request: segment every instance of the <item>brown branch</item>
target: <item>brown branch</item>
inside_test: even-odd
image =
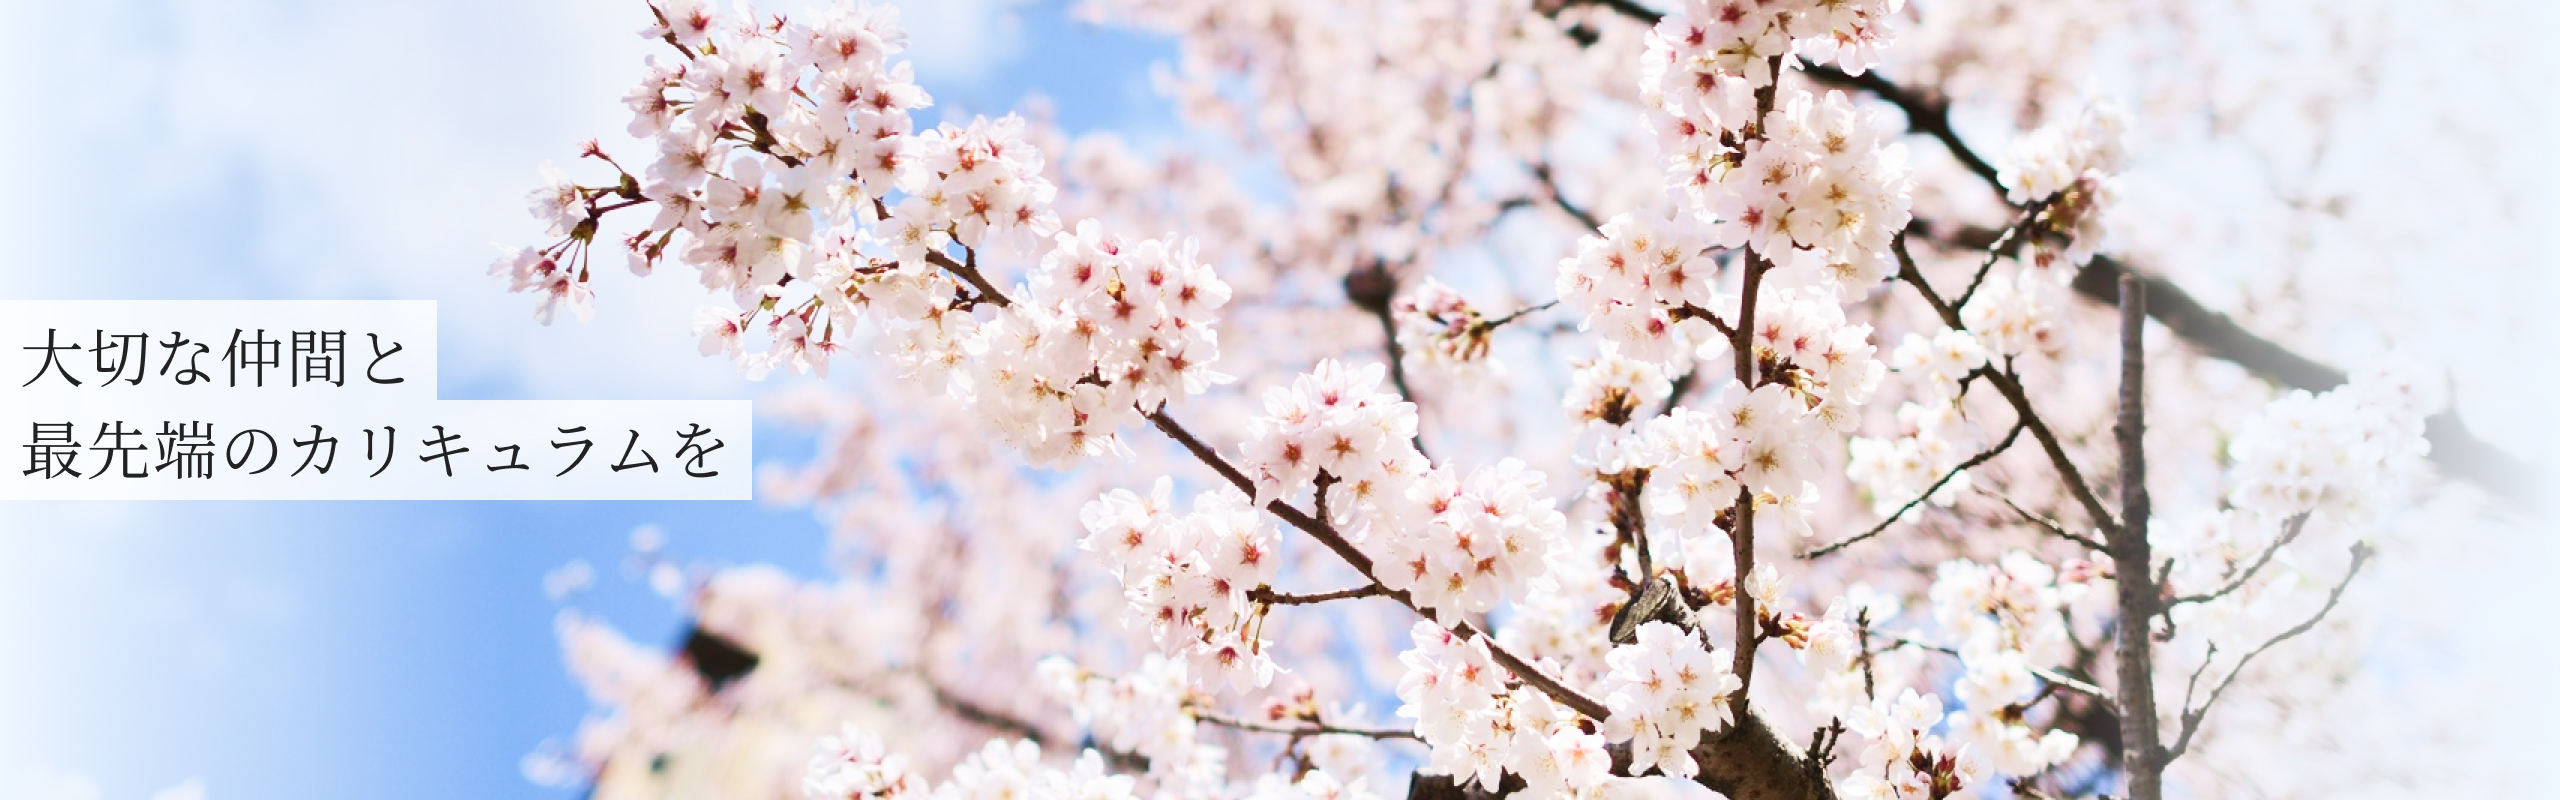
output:
[[[2113,515],[2097,497],[2062,447],[2058,438],[2035,412],[2021,385],[2011,375],[1999,370],[1983,370],[1983,374],[2008,401],[2041,446],[2069,491],[2102,530],[2112,535],[2116,527]],[[1901,266],[1899,276],[1902,282],[1914,287],[1951,329],[1966,330],[1959,313],[1942,299],[1919,271],[1907,248],[1904,237],[1897,235],[1892,246]]]
[[[2329,390],[2345,383],[2346,373],[2301,355],[2245,329],[2224,314],[2211,310],[2169,281],[2143,273],[2104,255],[2095,258],[2073,279],[2072,288],[2083,297],[2104,305],[2117,305],[2122,276],[2136,275],[2148,299],[2147,314],[2205,355],[2237,363],[2260,378],[2282,386],[2316,392]],[[2445,471],[2484,488],[2517,508],[2533,508],[2541,502],[2535,491],[2542,471],[2476,437],[2450,410],[2428,418],[2424,434],[2430,444],[2429,458]]]
[[[1461,637],[1482,640],[1494,661],[1528,684],[1539,688],[1558,701],[1596,720],[1605,720],[1608,712],[1604,704],[1536,668],[1464,622],[1449,629]],[[1266,500],[1265,508],[1327,547],[1369,581],[1377,585],[1373,560],[1325,522],[1314,518],[1277,497]],[[1192,452],[1195,456],[1249,495],[1254,491],[1253,482],[1159,408],[1147,416],[1155,426]],[[1379,595],[1391,598],[1417,612],[1430,617],[1429,611],[1419,606],[1408,592],[1386,590],[1381,583]]]
[[[1482,330],[1488,330],[1496,329],[1529,314],[1534,313],[1552,308],[1560,304],[1561,300],[1551,300],[1546,302],[1517,309],[1501,317],[1491,319],[1477,323],[1475,327]]]
[[[1798,745],[1780,734],[1761,714],[1740,702],[1735,703],[1735,723],[1705,736],[1691,754],[1700,765],[1699,782],[1735,800],[1834,800],[1836,794],[1819,767]],[[1458,636],[1482,641],[1494,661],[1523,682],[1595,721],[1607,720],[1607,706],[1538,669],[1470,625],[1461,623],[1450,630]],[[1373,562],[1325,524],[1306,515],[1276,498],[1265,507],[1328,547],[1374,583]],[[1252,481],[1159,409],[1148,417],[1159,428],[1240,489],[1252,492]],[[1420,612],[1407,592],[1381,591],[1383,595]]]
[[[1636,595],[1654,576],[1641,497],[1650,476],[1650,469],[1637,468],[1600,476],[1602,484],[1610,489],[1608,518],[1615,532],[1617,547],[1633,547],[1638,564],[1637,574],[1631,578],[1626,575],[1620,558],[1612,554],[1609,563],[1615,576],[1626,582],[1632,605]]]
[[[2051,669],[2029,665],[2026,670],[2050,684],[2071,690],[2105,702],[2114,703],[2113,695],[2100,687]],[[1871,631],[1869,635],[1905,646],[1961,658],[1962,654],[1956,649],[1885,631]]]
[[[1196,721],[1246,731],[1287,735],[1294,738],[1335,734],[1360,736],[1375,739],[1399,739],[1418,740],[1418,736],[1410,730],[1357,728],[1318,723],[1291,726],[1256,722],[1195,709],[1190,714]]]
[[[2345,373],[2287,349],[2241,327],[2224,315],[2207,309],[2167,280],[2145,275],[2141,281],[2152,298],[2147,314],[2208,355],[2235,362],[2262,378],[2289,387],[2321,392],[2344,383]],[[2536,507],[2540,470],[2480,439],[2448,411],[2428,418],[2426,430],[2431,460],[2448,471],[2478,485],[2519,508]],[[1948,116],[1949,102],[1936,92],[1900,86],[1871,71],[1854,77],[1830,66],[1807,66],[1806,76],[1826,84],[1865,91],[1903,111],[1909,130],[1935,138],[1960,163],[1999,192],[1998,171],[1954,131]],[[2077,293],[2100,304],[2115,305],[2119,274],[2136,271],[2102,254],[2081,270],[2072,285]],[[1558,6],[1585,5],[1609,9],[1651,26],[1662,14],[1624,0],[1570,0]]]
[[[2337,607],[2346,589],[2371,558],[2373,551],[2369,545],[2359,542],[2351,550],[2351,560],[2347,575],[2332,588],[2323,606],[2310,618],[2278,635],[2246,654],[2211,692],[2202,706],[2192,706],[2192,679],[2190,685],[2190,695],[2182,705],[2181,721],[2182,729],[2177,741],[2165,753],[2162,765],[2183,755],[2208,711],[2236,681],[2249,662],[2281,643],[2309,631]]]
[[[1997,444],[1968,459],[1938,478],[1931,486],[1863,533],[1835,543],[1817,548],[1800,557],[1805,560],[1817,559],[1879,534],[1965,471],[1979,466],[2004,452],[2015,443],[2025,424],[2014,424],[2007,435]]]
[[[1832,86],[1863,90],[1903,111],[1909,130],[1933,137],[1963,166],[1990,184],[1996,192],[1999,188],[1998,170],[1965,142],[1952,128],[1947,100],[1933,90],[1919,90],[1898,85],[1872,70],[1852,76],[1834,67],[1808,64],[1804,71],[1809,78]]]
[[[2001,258],[2014,256],[2030,237],[2029,232],[2046,206],[2047,200],[2036,200],[2020,209],[2017,220],[2001,232],[1985,250],[1985,256],[1963,291],[1951,304],[1959,310],[1965,307],[1976,293],[1992,268]]]
[[[2231,594],[2252,579],[2270,562],[2278,551],[2295,540],[2305,530],[2309,511],[2288,518],[2279,537],[2262,551],[2248,566],[2234,573],[2225,584],[2213,590],[2199,594],[2178,596],[2169,600],[2166,606],[2171,607],[2184,604],[2209,602]]]
[[[1401,397],[1409,402],[1419,403],[1418,396],[1412,389],[1404,364],[1404,349],[1393,313],[1392,302],[1399,285],[1396,277],[1383,262],[1376,262],[1367,267],[1355,270],[1345,276],[1343,283],[1346,297],[1353,306],[1373,316],[1379,323],[1383,333],[1383,342],[1390,379]],[[1426,456],[1418,426],[1412,443]]]
[[[962,278],[981,294],[980,300],[993,303],[1001,307],[1010,307],[1012,300],[991,284],[975,265],[975,257],[973,251],[967,264],[958,261],[941,252],[928,250],[926,256],[928,262],[944,269]]]
[[[930,676],[919,673],[919,677],[927,686],[935,702],[963,721],[1004,732],[1039,744],[1045,744],[1045,736],[1038,728],[1016,717],[989,708],[974,701],[955,694]]]
[[[1673,380],[1669,391],[1664,398],[1661,408],[1657,415],[1666,415],[1679,405],[1688,393],[1693,390],[1698,382],[1699,371],[1694,367]]]
[[[2019,515],[2058,537],[2104,553],[2109,550],[2108,545],[2095,539],[2070,531],[2057,521],[2027,509],[2005,494],[1989,490],[1982,490],[1983,493],[1998,499]]]
[[[1680,306],[1669,309],[1668,316],[1675,322],[1684,321],[1688,319],[1703,319],[1729,340],[1741,341],[1743,337],[1734,325],[1729,324],[1709,310],[1689,303],[1685,303]]]
[[[2119,486],[2123,520],[2110,536],[2117,575],[2120,616],[2117,627],[2119,714],[2125,734],[2125,766],[2129,800],[2160,800],[2166,760],[2161,753],[2153,667],[2153,618],[2162,612],[2162,598],[2151,571],[2152,551],[2147,537],[2150,509],[2143,441],[2145,430],[2144,407],[2143,295],[2139,284],[2126,277],[2120,327],[2121,377],[2116,435],[2120,457]]]
[[[1248,592],[1248,599],[1267,605],[1310,605],[1336,600],[1382,596],[1387,593],[1384,587],[1374,583],[1366,586],[1309,594],[1292,594],[1275,591],[1268,586],[1259,587]]]
[[[1551,165],[1543,162],[1530,164],[1531,173],[1543,188],[1543,198],[1587,228],[1596,233],[1601,227],[1601,223],[1588,211],[1565,199],[1553,177]]]

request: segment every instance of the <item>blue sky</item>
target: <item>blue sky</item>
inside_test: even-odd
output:
[[[541,160],[568,162],[588,135],[615,142],[625,121],[617,99],[637,73],[645,11],[637,0],[470,1],[455,3],[180,2],[7,3],[5,15],[53,36],[0,57],[0,72],[41,76],[26,107],[55,109],[38,132],[18,125],[0,141],[44,156],[0,167],[15,196],[1,203],[0,296],[27,299],[437,299],[443,398],[663,399],[745,397],[774,388],[743,383],[722,362],[694,357],[686,327],[699,297],[688,281],[609,281],[592,325],[535,326],[530,303],[483,275],[498,242],[523,242],[537,232],[521,208]],[[640,642],[672,641],[680,622],[670,602],[624,572],[632,530],[654,524],[680,562],[771,562],[801,574],[821,574],[826,531],[806,511],[742,502],[230,503],[14,503],[0,508],[0,797],[88,782],[102,798],[140,798],[193,777],[215,798],[575,797],[527,782],[518,763],[547,739],[567,739],[590,706],[563,668],[543,575],[575,559],[594,564],[596,585],[567,604],[608,618]],[[1059,120],[1072,129],[1115,128],[1142,138],[1171,124],[1147,84],[1146,65],[1171,53],[1165,42],[1067,22],[1063,4],[974,0],[909,5],[919,77],[944,110],[999,114],[1033,91],[1058,99]],[[756,445],[766,462],[797,463],[813,450],[810,432],[762,427]]]

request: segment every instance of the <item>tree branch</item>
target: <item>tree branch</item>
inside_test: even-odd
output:
[[[1356,307],[1368,313],[1378,321],[1383,333],[1383,342],[1390,379],[1404,400],[1419,404],[1418,396],[1412,389],[1404,364],[1404,350],[1393,313],[1392,303],[1399,282],[1383,262],[1376,262],[1367,267],[1355,270],[1345,276],[1343,283],[1347,299]],[[1413,444],[1428,457],[1417,426]]]
[[[2248,663],[2278,644],[2307,632],[2335,609],[2348,586],[2371,558],[2373,550],[2369,545],[2359,542],[2351,550],[2351,561],[2347,575],[2331,590],[2324,604],[2312,617],[2280,634],[2246,654],[2211,692],[2202,706],[2187,707],[2193,701],[2191,680],[2190,695],[2182,705],[2181,722],[2182,728],[2178,741],[2166,751],[2162,765],[2184,754],[2202,720],[2211,708],[2236,681]]]
[[[2069,530],[2056,521],[2027,509],[2005,494],[1983,489],[1983,493],[1998,499],[2022,517],[2061,538],[2101,552],[2108,552],[2110,548],[2107,544]]]
[[[2303,532],[2310,512],[2305,512],[2287,519],[2282,532],[2276,540],[2268,546],[2245,568],[2234,573],[2225,584],[2211,591],[2200,594],[2178,596],[2168,601],[2167,606],[2172,607],[2183,604],[2209,602],[2225,596],[2235,591],[2258,574],[2273,558],[2277,551],[2294,541]]]
[[[1551,165],[1541,162],[1531,165],[1531,172],[1543,189],[1545,199],[1589,230],[1597,232],[1602,224],[1589,212],[1564,198],[1559,187],[1553,178]]]
[[[1534,667],[1470,625],[1462,623],[1450,629],[1459,636],[1483,641],[1492,659],[1526,683],[1543,690],[1558,701],[1596,720],[1606,720],[1607,710],[1603,704]],[[1268,499],[1265,508],[1327,547],[1373,584],[1378,584],[1374,571],[1374,561],[1324,521],[1317,520],[1279,498]],[[1254,490],[1253,482],[1159,408],[1147,416],[1152,423],[1237,487],[1251,495]],[[1378,594],[1392,599],[1428,617],[1430,613],[1416,604],[1409,592],[1386,590],[1380,583]]]
[[[2021,424],[2025,424],[2044,450],[2068,489],[2101,530],[2113,534],[2116,527],[2113,515],[2097,497],[2061,446],[2058,438],[2035,412],[2023,389],[2013,377],[1999,370],[1985,370],[1981,372],[2009,402],[2018,415]],[[1908,251],[1903,237],[1897,234],[1892,247],[1900,262],[1900,280],[1918,291],[1949,327],[1958,330],[1966,330],[1959,313],[1939,296],[1920,272]]]
[[[2028,671],[2047,682],[2111,704],[2115,701],[2113,694],[2102,688],[2054,670],[2030,665]],[[1869,635],[1901,645],[1961,658],[1961,653],[1956,649],[1885,631],[1870,631]]]
[[[2344,373],[2286,349],[2244,329],[2220,313],[2209,311],[2173,283],[2147,275],[2141,279],[2152,300],[2147,314],[2210,356],[2235,362],[2262,378],[2284,386],[2322,392],[2345,382]],[[2431,445],[2430,459],[2448,471],[2478,485],[2520,509],[2536,506],[2539,470],[2481,440],[2448,411],[2428,418],[2426,435]],[[1998,171],[1954,131],[1948,117],[1950,105],[1941,94],[1901,86],[1872,71],[1853,77],[1833,67],[1815,65],[1804,68],[1808,78],[1835,86],[1863,90],[1903,111],[1909,130],[1935,138],[1961,164],[1999,192]],[[2100,304],[2115,305],[2119,274],[2135,271],[2102,254],[2082,269],[2072,285],[2077,293]],[[1663,15],[1626,0],[1568,0],[1557,7],[1584,5],[1608,9],[1648,25],[1657,24]]]
[[[954,693],[939,682],[919,671],[919,676],[927,686],[934,700],[955,716],[970,723],[1000,731],[1039,744],[1045,744],[1046,737],[1039,729],[1015,717],[986,707]]]
[[[2205,355],[2237,363],[2262,379],[2283,386],[2319,393],[2344,384],[2346,373],[2293,352],[2240,326],[2225,314],[2210,310],[2172,283],[2134,269],[2102,254],[2082,269],[2071,285],[2075,292],[2102,305],[2117,305],[2121,276],[2136,275],[2148,298],[2147,313]],[[2430,444],[2429,458],[2444,470],[2485,489],[2516,508],[2531,508],[2541,502],[2536,492],[2540,470],[2476,437],[2450,410],[2428,418],[2424,433]]]
[[[1384,587],[1374,583],[1366,586],[1309,594],[1293,594],[1278,592],[1267,586],[1260,587],[1248,592],[1248,599],[1267,605],[1311,605],[1336,600],[1382,596],[1387,593]]]
[[[2119,714],[2125,737],[2125,767],[2129,800],[2160,800],[2166,759],[2161,752],[2153,666],[2152,619],[2163,611],[2161,593],[2154,582],[2148,528],[2150,509],[2144,453],[2144,353],[2142,344],[2145,320],[2141,287],[2130,277],[2125,279],[2123,311],[2120,316],[2121,378],[2116,435],[2120,457],[2119,486],[2123,520],[2110,536],[2116,568],[2120,617],[2117,631]]]
[[[2012,426],[2006,437],[1997,444],[1964,461],[1937,479],[1931,486],[1863,533],[1835,543],[1817,548],[1800,557],[1805,560],[1817,559],[1878,535],[1904,515],[1936,493],[1958,475],[1982,464],[2004,452],[2014,444],[2025,425],[2022,421]]]
[[[1375,739],[1399,739],[1418,740],[1418,736],[1410,730],[1357,728],[1318,723],[1294,726],[1255,722],[1202,710],[1194,709],[1190,715],[1199,722],[1248,731],[1286,735],[1296,738],[1311,736],[1336,734],[1360,736]]]

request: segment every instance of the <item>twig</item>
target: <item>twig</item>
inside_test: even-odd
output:
[[[928,262],[940,267],[964,279],[983,296],[979,299],[1004,307],[1009,307],[1013,301],[988,281],[975,265],[974,251],[970,253],[969,263],[964,264],[941,252],[928,250],[926,256]]]
[[[2050,684],[2075,691],[2090,697],[2112,703],[2114,699],[2113,695],[2102,688],[2051,669],[2031,665],[2026,667],[2029,672]],[[1901,645],[1961,658],[1962,654],[1956,649],[1885,631],[1870,631],[1869,635]]]
[[[2023,235],[2035,222],[2037,215],[2041,213],[2049,202],[2041,199],[2029,203],[2020,210],[2017,220],[2001,232],[1986,250],[1986,255],[1963,291],[1951,304],[1958,309],[1964,308],[1980,287],[1991,269],[2001,258],[2013,256],[2028,238]]]
[[[1698,381],[1698,370],[1694,368],[1682,374],[1671,382],[1670,390],[1665,397],[1658,415],[1668,415],[1672,409],[1677,408],[1682,400],[1695,386]]]
[[[2034,434],[2066,486],[2103,531],[2112,535],[2116,528],[2113,515],[2097,497],[2045,422],[2036,414],[2023,389],[2014,378],[1999,370],[1987,370],[1982,373],[2010,403],[2030,432]],[[1900,262],[1902,282],[1913,287],[1939,314],[1943,322],[1953,329],[1966,330],[1959,314],[1938,295],[1919,271],[1901,235],[1896,235],[1892,247]]]
[[[1292,594],[1275,591],[1266,586],[1248,592],[1248,599],[1268,605],[1309,605],[1336,600],[1383,596],[1387,593],[1384,587],[1374,583],[1366,586],[1309,594]]]
[[[1805,560],[1817,559],[1878,535],[1924,501],[1944,487],[1957,476],[2001,454],[2014,444],[2025,425],[2021,422],[2013,425],[2007,435],[1997,444],[1968,459],[1938,478],[1933,484],[1865,532],[1841,541],[1820,547],[1800,557]]]
[[[2280,536],[2261,552],[2251,564],[2236,573],[2223,585],[2211,591],[2200,594],[2178,596],[2168,601],[2168,607],[2191,603],[2209,602],[2228,595],[2256,576],[2273,558],[2277,551],[2294,541],[2304,530],[2310,512],[2304,512],[2288,519]]]
[[[1668,314],[1674,322],[1690,319],[1704,319],[1715,329],[1729,340],[1739,340],[1743,337],[1736,326],[1727,323],[1707,309],[1691,304],[1685,304],[1671,309]]]
[[[1477,323],[1476,327],[1483,330],[1492,330],[1514,321],[1528,314],[1539,312],[1557,306],[1561,301],[1556,299],[1535,305],[1519,308],[1501,317]]]
[[[2057,521],[2027,509],[2005,494],[1984,488],[1983,493],[1998,499],[2022,517],[2061,538],[2101,552],[2107,551],[2108,547],[2105,543],[2071,531]]]
[[[1292,738],[1336,734],[1360,736],[1376,739],[1401,739],[1418,740],[1418,736],[1411,730],[1356,728],[1320,723],[1292,726],[1256,722],[1195,709],[1190,714],[1196,721],[1246,731],[1288,735]]]
[[[1404,400],[1419,404],[1418,395],[1413,391],[1404,363],[1404,349],[1393,313],[1393,299],[1398,287],[1398,280],[1384,262],[1380,261],[1346,275],[1343,282],[1346,296],[1352,305],[1368,313],[1379,322],[1383,335],[1383,342],[1390,379]],[[1417,426],[1413,445],[1428,457]]]
[[[2203,706],[2186,707],[2181,714],[2182,731],[2176,743],[2167,750],[2163,765],[2184,753],[2200,723],[2213,705],[2236,681],[2248,663],[2278,644],[2307,632],[2314,627],[2336,608],[2345,590],[2370,559],[2373,551],[2369,545],[2359,542],[2351,550],[2351,561],[2347,575],[2331,590],[2323,606],[2309,619],[2281,633],[2243,656],[2208,696]]]
[[[1609,712],[1604,704],[1548,675],[1467,624],[1462,623],[1449,629],[1458,636],[1482,641],[1493,660],[1527,684],[1538,688],[1554,699],[1595,720],[1605,721]],[[1267,499],[1265,508],[1327,547],[1373,584],[1377,584],[1374,561],[1324,521],[1315,519],[1279,498]],[[1238,488],[1252,495],[1254,482],[1159,408],[1148,414],[1149,421]],[[1381,583],[1378,595],[1392,598],[1412,610],[1429,616],[1428,611],[1417,605],[1409,592],[1385,590]]]
[[[1551,165],[1543,162],[1531,164],[1531,172],[1544,189],[1544,197],[1559,209],[1575,219],[1587,229],[1596,232],[1600,229],[1601,225],[1592,214],[1565,199],[1553,178]]]
[[[929,676],[920,676],[936,702],[964,721],[1005,732],[1036,743],[1042,743],[1045,737],[1039,729],[1015,717],[988,708],[952,692]]]

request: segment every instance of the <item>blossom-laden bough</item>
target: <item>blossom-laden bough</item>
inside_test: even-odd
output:
[[[692,599],[705,629],[757,658],[745,677],[707,683],[578,619],[563,620],[576,664],[621,718],[589,729],[577,757],[599,781],[726,781],[742,795],[782,791],[770,739],[818,743],[797,784],[807,797],[1350,797],[1393,794],[1387,764],[1415,765],[1410,792],[1630,797],[1690,779],[1732,798],[1939,798],[2131,794],[2148,800],[2247,665],[2332,612],[2370,553],[2358,542],[2342,572],[2306,550],[2357,540],[2415,473],[2440,396],[2406,373],[2376,372],[2321,394],[2294,393],[2237,425],[2223,472],[2181,483],[2178,518],[2155,534],[2145,467],[2143,282],[2122,282],[2119,337],[2073,335],[2109,313],[2073,306],[2075,276],[2107,249],[2130,121],[2102,99],[2020,136],[1995,166],[1961,145],[1944,110],[1872,72],[1891,63],[1902,0],[1685,0],[1666,13],[1626,2],[1299,4],[1110,0],[1096,10],[1181,34],[1187,65],[1170,83],[1192,117],[1244,132],[1297,186],[1276,208],[1195,161],[1145,162],[1106,137],[1074,142],[1020,115],[918,127],[931,97],[914,83],[895,7],[850,2],[792,15],[652,0],[645,36],[665,45],[626,100],[645,160],[584,148],[606,181],[586,186],[551,168],[532,208],[556,239],[495,264],[513,288],[586,317],[600,245],[642,276],[679,264],[727,302],[696,318],[701,347],[755,377],[869,360],[855,399],[813,405],[842,432],[819,468],[771,488],[840,509],[853,580],[830,589],[751,569],[707,577]],[[1938,138],[1958,169],[1995,181],[2006,227],[1970,251],[1918,216],[1947,167],[1913,153],[1911,133]],[[1576,235],[1501,314],[1466,298],[1496,275],[1523,208]],[[1612,136],[1630,143],[1600,200],[1568,199],[1570,142]],[[2121,388],[2114,408],[2079,397],[2105,377]],[[1364,91],[1313,95],[1348,70]],[[2182,683],[2188,696],[2164,718],[2155,698]]]

